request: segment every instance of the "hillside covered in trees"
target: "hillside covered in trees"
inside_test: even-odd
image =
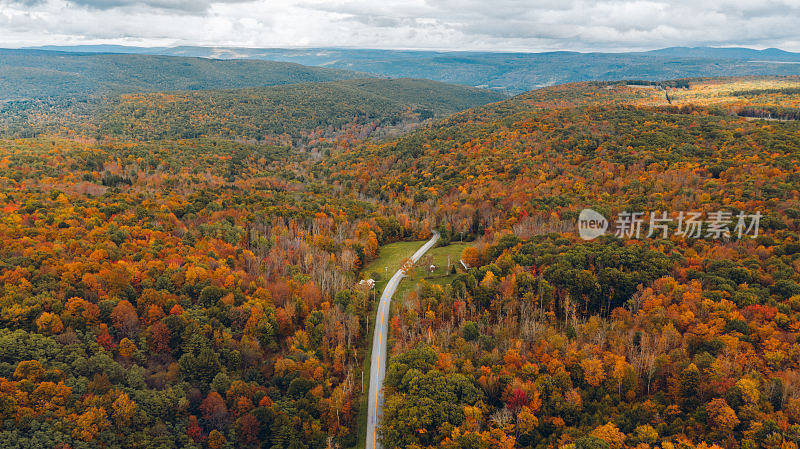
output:
[[[383,436],[386,447],[534,447],[538,448],[719,447],[755,448],[794,447],[800,440],[800,393],[797,374],[800,330],[800,221],[800,126],[797,122],[741,118],[742,110],[775,107],[796,111],[798,79],[693,80],[664,86],[618,83],[596,83],[556,86],[459,114],[399,139],[339,153],[316,168],[337,183],[390,203],[413,205],[423,216],[435,217],[444,239],[479,238],[463,257],[470,268],[444,286],[421,282],[407,297],[395,301]],[[763,213],[757,238],[736,236],[732,219],[729,237],[716,238],[705,230],[698,236],[677,235],[677,220],[663,233],[581,240],[576,233],[578,212],[587,206],[601,212],[612,221],[626,211],[676,214],[681,211]],[[380,177],[364,175],[366,167],[379,167]]]
[[[397,133],[414,127],[423,121],[503,99],[504,95],[490,91],[423,80],[405,79],[355,79],[322,83],[303,83],[242,89],[186,91],[114,95],[98,99],[68,100],[57,98],[6,103],[0,106],[0,133],[10,136],[32,136],[43,133],[85,137],[101,141],[110,139],[139,140],[210,137],[303,146],[345,138],[362,140],[377,131],[379,135],[392,131]]]
[[[378,76],[422,78],[471,86],[483,86],[516,94],[546,86],[579,81],[640,79],[655,80],[707,76],[796,75],[800,54],[773,48],[758,50],[747,48],[693,47],[673,47],[641,52],[594,52],[586,53],[569,51],[524,52],[440,51],[339,48],[245,48],[188,46],[170,47],[141,47],[114,45],[79,45],[75,46],[50,46],[42,48],[70,52],[107,52],[240,59],[283,61],[306,65],[353,70]]]
[[[127,143],[98,147],[58,139],[3,141],[2,175],[4,219],[1,226],[3,284],[0,320],[0,418],[5,423],[0,438],[9,447],[94,447],[101,446],[142,447],[302,447],[351,446],[355,442],[362,348],[370,307],[366,291],[355,289],[357,268],[384,243],[425,232],[399,210],[380,214],[376,205],[312,181],[296,182],[284,148],[199,139],[152,144]]]
[[[348,448],[357,446],[366,380],[361,381],[376,295],[358,282],[358,273],[389,242],[424,239],[436,228],[443,240],[469,242],[461,257],[466,264],[442,285],[419,281],[393,303],[382,437],[386,448],[688,449],[794,449],[800,442],[800,167],[800,125],[789,115],[798,108],[798,78],[689,79],[674,83],[581,83],[549,87],[495,103],[480,91],[449,90],[424,81],[353,81],[241,90],[136,94],[114,97],[114,107],[69,105],[70,116],[44,112],[24,123],[0,140],[0,419],[0,445],[23,448]],[[663,234],[580,239],[576,231],[577,214],[588,206],[613,220],[625,212],[761,213],[758,236],[678,235],[675,222]],[[418,124],[400,135],[396,125],[412,115]],[[478,107],[420,124],[421,120],[474,105]],[[782,117],[746,113],[780,107]],[[302,143],[325,151],[294,151]]]
[[[321,82],[364,77],[366,75],[346,70],[303,66],[299,64],[273,61],[231,60],[150,55],[130,55],[99,53],[77,53],[56,51],[0,49],[0,102],[12,100],[24,100],[51,97],[99,95],[118,93],[147,92],[169,90],[193,90],[249,87],[307,82]]]

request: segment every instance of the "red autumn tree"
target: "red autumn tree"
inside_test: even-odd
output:
[[[201,403],[200,408],[203,414],[203,419],[211,426],[218,429],[222,429],[227,421],[228,415],[228,410],[224,400],[217,391],[211,391],[208,395]]]

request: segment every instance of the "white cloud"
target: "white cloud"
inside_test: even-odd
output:
[[[800,51],[796,29],[800,19],[800,0],[768,1],[724,0],[603,0],[599,1],[569,0],[524,1],[520,0],[380,0],[153,0],[0,0],[0,42],[7,46],[55,44],[104,43],[146,45],[206,45],[262,47],[335,46],[377,48],[420,48],[462,50],[617,50],[646,49],[680,45],[748,46],[760,48],[773,46]]]

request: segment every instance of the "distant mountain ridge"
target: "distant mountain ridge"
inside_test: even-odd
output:
[[[178,57],[162,55],[85,52],[69,52],[27,49],[16,50],[0,48],[0,101],[19,100],[59,96],[85,96],[132,92],[237,88],[300,83],[333,81],[367,77],[371,75],[338,69],[303,66],[295,63],[257,60],[232,60]]]
[[[291,62],[311,66],[351,70],[380,76],[422,78],[445,82],[483,87],[517,93],[555,84],[578,81],[636,79],[657,80],[709,76],[794,75],[800,73],[800,65],[787,63],[800,62],[800,54],[772,48],[761,50],[741,48],[689,47],[673,47],[650,51],[621,53],[584,53],[565,51],[534,53],[455,52],[326,48],[274,49],[219,47],[149,47],[101,46],[41,47],[50,50],[151,54],[226,59],[254,59]]]
[[[790,52],[776,48],[770,48],[759,50],[741,47],[726,47],[722,48],[710,47],[669,47],[667,48],[645,52],[646,54],[659,55],[674,57],[689,57],[742,59],[746,60],[759,58],[800,62],[800,53],[796,53]]]

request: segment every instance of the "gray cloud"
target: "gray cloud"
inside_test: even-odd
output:
[[[72,3],[94,9],[104,10],[123,7],[135,8],[139,7],[172,10],[180,12],[197,12],[206,11],[211,3],[204,1],[182,0],[147,0],[143,1],[139,0],[71,0]]]
[[[771,0],[756,2],[745,0],[611,0],[590,1],[580,0],[547,0],[539,1],[497,0],[489,2],[478,0],[430,0],[422,2],[407,2],[403,4],[348,1],[307,2],[303,4],[307,8],[346,16],[346,20],[376,27],[396,27],[416,23],[415,29],[424,30],[433,24],[442,34],[459,34],[466,45],[511,47],[519,50],[531,45],[543,45],[549,48],[586,49],[602,49],[654,48],[675,45],[760,45],[769,40],[772,45],[787,45],[797,40],[796,25],[800,16],[800,3],[796,0]]]
[[[0,0],[0,39],[8,44],[27,45],[62,43],[113,43],[147,45],[202,45],[268,47],[325,46],[498,50],[614,50],[647,49],[679,45],[753,46],[758,47],[774,46],[800,51],[800,36],[796,31],[800,18],[800,0],[578,0],[380,0],[171,0]]]
[[[153,9],[193,14],[206,12],[213,3],[242,3],[251,1],[253,0],[67,0],[68,3],[90,9],[99,10],[106,10],[118,8],[125,8],[131,10]],[[46,0],[10,0],[8,3],[21,5],[29,7],[42,5],[48,2]]]

